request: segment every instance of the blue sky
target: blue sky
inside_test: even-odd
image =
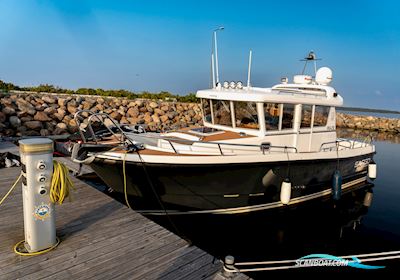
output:
[[[320,66],[330,66],[334,72],[333,85],[345,100],[345,105],[400,110],[400,2],[396,1],[232,1],[138,1],[88,1],[60,0],[56,1],[34,0],[0,0],[0,79],[22,85],[37,85],[41,83],[48,83],[68,88],[84,87],[158,91],[165,90],[180,94],[184,94],[208,87],[210,80],[211,29],[222,25],[226,29],[219,33],[220,80],[246,80],[248,50],[253,49],[252,85],[270,87],[279,81],[282,76],[290,77],[300,72],[303,65],[298,61],[313,49],[321,59]]]

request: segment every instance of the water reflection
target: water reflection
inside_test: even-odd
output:
[[[367,137],[372,136],[374,141],[386,141],[397,144],[400,144],[400,133],[392,133],[373,131],[364,130],[344,129],[345,128],[337,130],[338,137],[345,138],[366,139]]]
[[[297,258],[307,254],[321,252],[341,255],[349,253],[349,247],[340,245],[349,242],[360,229],[364,218],[372,204],[373,184],[363,184],[343,195],[339,204],[335,204],[330,198],[323,200],[315,201],[294,207],[276,210],[270,210],[258,213],[236,216],[207,216],[173,217],[173,221],[182,235],[189,239],[196,245],[219,258],[223,258],[229,254],[235,256],[239,260],[251,260],[284,259]],[[156,221],[170,228],[167,222],[159,217]]]

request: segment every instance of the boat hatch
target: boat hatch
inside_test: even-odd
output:
[[[202,136],[206,136],[222,134],[226,132],[225,131],[209,127],[202,126],[204,127],[198,127],[192,128],[187,132],[191,132],[190,133]]]

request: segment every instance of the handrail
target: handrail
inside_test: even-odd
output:
[[[88,117],[88,125],[91,131],[93,138],[97,145],[97,138],[92,127],[92,126],[91,122],[93,117],[96,117],[109,131],[109,132],[117,138],[117,136],[109,127],[105,125],[104,120],[100,119],[99,116],[101,116],[105,118],[108,118],[113,124],[116,127],[120,130],[121,134],[120,142],[124,142],[124,136],[126,140],[126,136],[121,128],[114,119],[110,117],[107,113],[95,113]]]
[[[221,155],[224,155],[222,149],[222,145],[230,146],[243,147],[255,147],[260,148],[261,152],[262,150],[265,155],[265,150],[269,150],[272,148],[284,149],[285,151],[289,149],[289,150],[293,150],[297,153],[298,151],[296,147],[288,146],[278,146],[268,145],[267,149],[265,143],[259,145],[253,144],[241,144],[237,143],[219,142],[209,142],[193,140],[189,140],[175,137],[157,136],[146,134],[148,135],[140,135],[142,134],[136,135],[135,133],[135,136],[163,140],[167,141],[173,149],[175,153],[178,153],[175,148],[172,144],[171,142],[175,142],[173,141],[184,143],[188,143],[192,144],[195,143],[199,143],[209,145],[217,145],[217,146],[220,151]]]
[[[85,112],[92,115],[94,112],[90,110],[86,109],[82,110],[80,110],[75,113],[74,116],[74,120],[78,126],[79,132],[83,141],[86,142],[87,142],[83,132],[80,125],[81,125],[81,123],[78,117],[80,115]]]
[[[333,150],[331,149],[335,148],[337,149],[340,147],[347,149],[354,149],[355,147],[356,142],[361,144],[361,146],[359,148],[367,147],[366,146],[371,143],[367,143],[366,141],[360,141],[356,139],[338,139],[335,141],[331,141],[322,143],[319,150],[320,151],[327,149]],[[324,148],[322,147],[329,144],[337,144],[333,147],[330,147]],[[342,145],[339,143],[344,142],[350,143],[349,144],[349,146]],[[371,136],[371,140],[372,142],[372,138]]]
[[[120,132],[121,133],[120,142],[123,143],[127,140],[133,144],[131,140],[128,138],[126,134],[115,120],[110,116],[106,113],[96,113],[89,110],[80,110],[74,114],[74,119],[78,126],[79,130],[81,136],[83,141],[86,143],[87,141],[86,137],[85,137],[80,125],[81,124],[78,117],[83,113],[86,112],[90,114],[91,115],[87,117],[88,121],[88,126],[91,134],[96,144],[98,143],[98,141],[95,133],[92,126],[92,120],[94,117],[98,120],[106,127],[109,132],[117,138],[118,138],[117,134],[113,132],[111,128],[106,125],[103,119],[109,119],[112,123]],[[102,117],[104,118],[99,118]]]

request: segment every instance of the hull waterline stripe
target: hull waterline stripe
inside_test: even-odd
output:
[[[258,205],[224,209],[206,210],[183,211],[173,210],[168,210],[168,215],[177,215],[200,214],[238,214],[251,212],[264,210],[286,206],[280,202],[275,202],[271,203],[263,204]],[[311,200],[320,197],[326,196],[331,194],[331,189],[328,189],[317,193],[311,194],[296,198],[290,200],[288,205],[292,205]],[[342,190],[346,189],[357,184],[367,181],[367,177],[366,176],[346,183],[342,185]],[[162,211],[156,210],[134,210],[137,212],[148,215],[166,215],[166,213]]]

